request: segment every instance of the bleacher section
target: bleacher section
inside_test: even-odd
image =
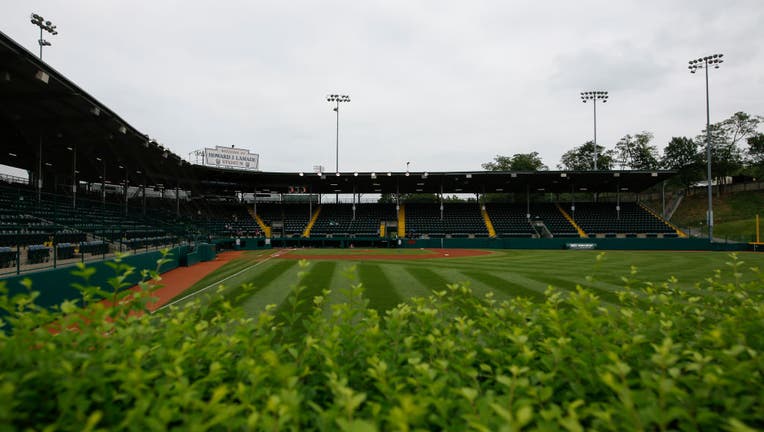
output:
[[[236,201],[221,201],[204,199],[179,202],[155,199],[150,209],[143,209],[131,202],[131,211],[125,216],[124,206],[81,199],[73,209],[70,201],[54,196],[43,196],[39,203],[33,190],[25,189],[10,190],[0,189],[0,247],[8,247],[66,243],[86,249],[83,242],[103,240],[114,245],[118,242],[128,250],[174,243],[181,236],[190,234],[217,237],[256,237],[264,235],[263,228],[253,217],[254,206]],[[313,237],[380,237],[380,225],[388,221],[398,224],[399,229],[405,227],[405,237],[487,237],[489,233],[479,204],[474,202],[444,203],[442,214],[438,203],[405,203],[401,207],[404,220],[400,221],[393,204],[357,203],[354,214],[352,204],[318,204],[269,202],[258,203],[256,211],[266,226],[273,228],[273,237],[298,237],[303,235],[312,217],[321,208],[309,234]],[[538,202],[528,208],[526,203],[486,203],[486,212],[497,237],[573,237],[584,236],[617,237],[676,237],[678,231],[636,202],[621,202],[619,212],[613,202],[598,203],[586,202],[576,203],[574,211],[569,204]],[[562,213],[567,212],[570,220]]]
[[[303,232],[309,221],[311,216],[311,208],[308,204],[286,203],[258,203],[256,212],[272,230],[273,236],[281,237],[282,235],[287,237],[300,236]],[[314,212],[317,206],[315,205],[311,207]]]
[[[379,236],[380,222],[385,221],[396,221],[395,206],[390,204],[362,203],[356,205],[355,220],[353,216],[353,204],[324,204],[317,220],[311,230],[311,237],[318,237],[332,235],[344,235],[364,237],[370,237]]]
[[[634,202],[620,202],[620,213],[614,203],[575,203],[575,211],[566,209],[580,227],[589,235],[603,235],[607,237],[614,237],[620,235],[632,237],[642,234],[649,236],[661,235],[665,237],[677,237],[677,232]]]
[[[407,203],[406,208],[406,219],[405,223],[407,235],[415,237],[422,235],[427,235],[431,237],[443,237],[447,235],[454,237],[467,237],[471,235],[477,237],[487,237],[488,233],[478,203],[444,203],[442,219],[439,204]]]
[[[262,234],[261,229],[249,212],[246,205],[238,202],[221,202],[209,207],[192,218],[195,225],[200,227],[205,231],[214,236],[235,237],[258,237]]]
[[[19,246],[40,245],[44,243],[69,244],[80,247],[83,242],[96,239],[114,242],[123,242],[130,247],[174,243],[178,234],[177,225],[171,220],[154,221],[144,215],[129,214],[125,216],[123,207],[110,203],[103,203],[86,200],[78,200],[76,208],[72,208],[72,202],[59,196],[42,195],[40,202],[33,192],[25,189],[0,189],[0,246]],[[59,254],[68,255],[68,250]]]
[[[529,221],[527,217],[527,210],[525,204],[495,203],[486,203],[486,209],[490,217],[496,233],[497,237],[533,237],[536,233]]]
[[[531,206],[531,221],[541,220],[554,237],[579,237],[579,234],[575,228],[564,216],[558,209],[556,205],[552,203],[533,203]]]

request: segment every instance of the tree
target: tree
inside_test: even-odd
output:
[[[664,150],[661,162],[661,167],[668,169],[677,171],[677,178],[679,182],[684,188],[688,188],[694,183],[703,178],[702,172],[703,164],[702,154],[697,143],[691,139],[686,137],[673,137]]]
[[[750,174],[755,177],[760,178],[764,177],[764,134],[758,133],[747,138],[748,147],[747,151],[748,155],[748,161],[750,165]]]
[[[575,171],[593,170],[594,143],[590,141],[582,145],[568,151],[561,156],[561,163],[557,165],[559,169]],[[608,170],[612,169],[614,154],[612,150],[606,150],[603,146],[597,145],[598,152],[597,165],[597,170]]]
[[[497,155],[492,162],[485,163],[481,165],[484,170],[489,171],[534,171],[547,170],[548,168],[543,162],[537,152],[532,152],[530,153],[522,153],[514,154],[512,157]]]
[[[749,147],[747,151],[750,162],[755,165],[760,165],[764,164],[764,133],[758,133],[754,135],[747,138],[747,142]]]
[[[711,151],[711,155],[712,173],[714,177],[721,178],[733,175],[742,168],[743,160],[743,155],[733,138],[730,134],[731,130],[723,124],[726,122],[711,124],[709,130],[708,139],[704,128],[703,134],[697,136],[695,140],[700,143],[705,147],[707,139],[710,141]]]
[[[711,148],[712,172],[717,177],[725,177],[730,176],[738,172],[743,168],[745,159],[743,152],[737,144],[749,138],[755,138],[759,126],[764,120],[761,116],[750,115],[744,112],[737,112],[721,122],[710,125],[709,131]],[[697,142],[706,144],[706,129],[696,138]]]
[[[763,117],[754,115],[754,117],[744,112],[737,112],[727,119],[719,123],[720,127],[724,132],[728,141],[728,144],[735,146],[741,141],[756,135],[759,125],[764,121]]]
[[[650,132],[644,131],[633,136],[628,134],[623,137],[616,145],[615,153],[622,168],[626,167],[637,170],[649,170],[658,168],[659,165],[656,146],[650,145],[654,135]]]

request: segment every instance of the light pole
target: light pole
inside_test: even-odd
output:
[[[332,109],[336,112],[336,168],[335,172],[339,173],[338,161],[338,157],[339,151],[338,152],[339,134],[339,104],[342,102],[350,102],[350,96],[347,95],[331,94],[326,96],[326,100],[329,102],[335,102],[336,106]]]
[[[128,212],[128,187],[129,185],[128,170],[127,166],[120,165],[118,166],[120,169],[124,169],[125,173],[124,188],[124,208],[125,216],[127,216]]]
[[[57,26],[53,25],[52,21],[45,21],[43,17],[35,13],[31,14],[31,23],[39,27],[40,29],[40,37],[38,41],[40,48],[40,52],[39,56],[42,61],[42,52],[43,46],[51,46],[51,43],[43,38],[43,30],[47,31],[53,35],[58,35]]]
[[[102,194],[102,205],[105,209],[106,186],[105,188],[106,178],[106,162],[104,158],[100,157],[96,157],[96,160],[102,163],[101,189]]]
[[[77,153],[76,144],[71,146],[67,146],[67,150],[72,151],[72,208],[76,208],[76,204],[77,184],[78,186],[77,179],[77,174],[78,172],[76,166],[76,157]]]
[[[715,54],[698,59],[690,60],[688,68],[690,72],[694,74],[698,69],[705,69],[706,108],[707,119],[706,130],[707,160],[707,181],[708,203],[707,220],[708,228],[709,242],[713,242],[713,218],[712,195],[712,179],[711,166],[712,162],[710,132],[710,119],[709,96],[708,69],[711,67],[718,69],[723,61],[723,54]]]
[[[588,91],[580,93],[583,104],[590,100],[593,102],[594,119],[594,140],[593,163],[593,168],[596,172],[597,168],[598,151],[597,144],[597,124],[596,120],[597,116],[596,106],[597,100],[601,100],[605,104],[607,101],[609,96],[607,91]]]

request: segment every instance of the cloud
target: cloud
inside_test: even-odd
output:
[[[703,81],[686,73],[687,59],[721,51],[728,60],[712,79],[712,116],[720,119],[740,110],[764,115],[763,49],[758,41],[764,40],[764,11],[759,0],[739,0],[720,7],[717,0],[660,0],[512,2],[412,1],[394,0],[360,2],[345,0],[273,2],[234,0],[213,3],[181,0],[117,2],[35,0],[4,5],[0,28],[35,53],[37,35],[27,19],[31,9],[56,22],[61,32],[46,51],[45,60],[141,130],[182,155],[205,146],[234,144],[261,153],[262,169],[283,171],[308,170],[313,164],[334,165],[336,118],[323,97],[333,91],[350,94],[353,101],[342,108],[340,119],[340,165],[350,170],[395,170],[408,160],[423,170],[475,169],[498,154],[539,151],[547,165],[555,166],[563,152],[592,138],[592,111],[578,100],[579,91],[601,89],[611,92],[611,101],[601,110],[598,141],[610,146],[627,133],[651,130],[659,147],[676,135],[694,136],[703,125]]]
[[[662,85],[670,68],[662,63],[652,50],[642,50],[627,42],[622,42],[598,49],[587,48],[570,54],[560,54],[556,60],[556,70],[552,76],[551,81],[554,87],[561,90],[576,89],[586,90],[631,91],[650,91]]]

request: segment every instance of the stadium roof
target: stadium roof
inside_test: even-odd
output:
[[[631,171],[564,172],[560,171],[525,172],[407,172],[277,173],[227,170],[191,164],[136,129],[102,103],[0,31],[0,142],[4,143],[0,156],[0,163],[36,172],[41,169],[47,188],[54,175],[60,184],[71,184],[76,153],[77,180],[99,183],[103,175],[107,182],[119,184],[127,177],[130,185],[163,186],[167,188],[179,187],[197,194],[260,191],[282,193],[297,192],[324,193],[451,193],[540,192],[562,193],[576,191],[609,192],[622,191],[639,192],[673,175],[672,171],[647,172]]]
[[[198,171],[199,185],[207,189],[219,188],[229,190],[287,193],[291,191],[303,191],[317,193],[418,193],[510,193],[541,192],[560,193],[589,191],[594,192],[640,192],[674,175],[673,171],[570,171],[500,172],[486,171],[440,172],[379,172],[307,173],[290,173],[246,172],[194,166]]]
[[[190,164],[137,130],[118,115],[43,61],[1,32],[0,34],[0,130],[3,148],[0,154],[0,164],[36,171],[39,163],[38,156],[41,147],[43,170],[60,175],[70,175],[73,167],[72,150],[76,144],[78,179],[99,181],[105,169],[107,181],[118,182],[125,178],[125,167],[133,185],[142,183],[142,176],[147,176],[158,183],[182,176],[183,172],[179,168]]]

